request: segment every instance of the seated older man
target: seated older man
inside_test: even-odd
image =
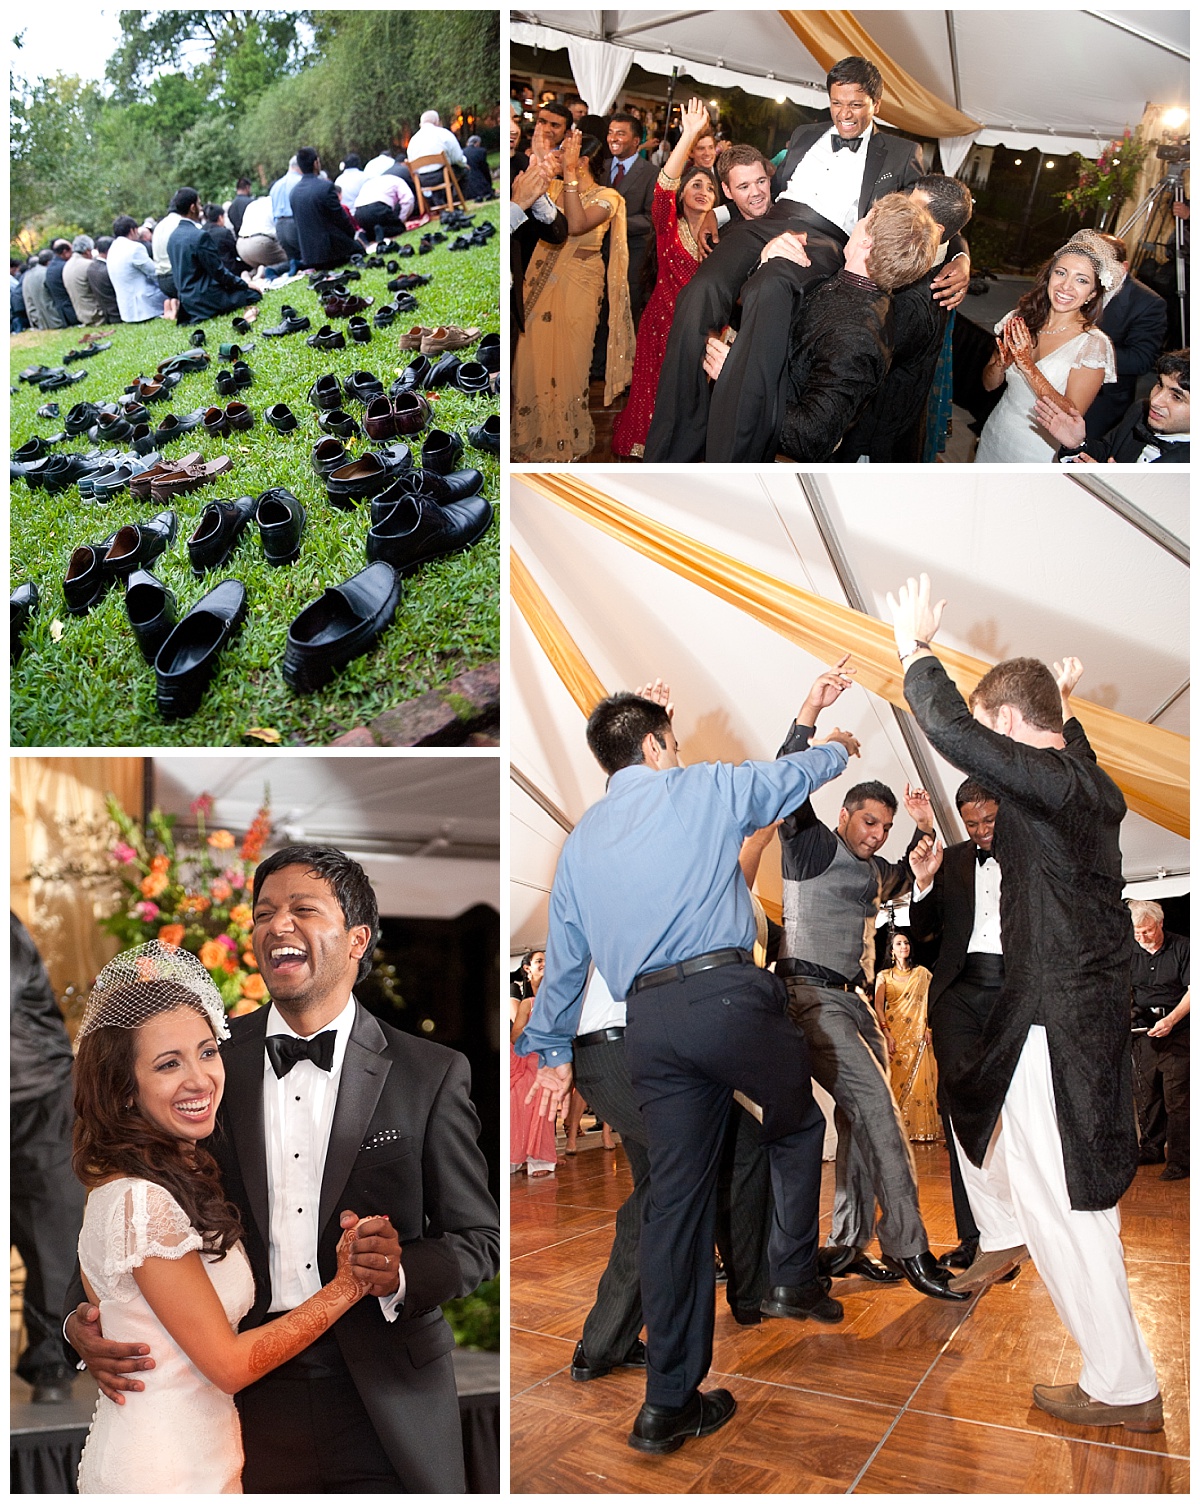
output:
[[[101,309],[104,323],[121,322],[120,312],[107,264],[107,257],[114,240],[112,236],[101,236],[96,241],[92,257],[88,263],[87,276],[92,295]]]
[[[116,217],[113,224],[113,240],[108,252],[107,265],[122,321],[128,323],[141,323],[164,315],[165,300],[152,259],[140,232],[138,222],[129,215]]]
[[[103,312],[91,289],[88,277],[88,271],[94,246],[93,240],[88,235],[79,235],[72,241],[72,255],[63,268],[63,284],[80,325],[98,325],[104,321]]]

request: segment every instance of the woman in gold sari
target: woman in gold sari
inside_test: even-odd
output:
[[[932,1142],[939,1138],[939,1121],[936,1102],[936,1069],[927,1027],[927,1002],[931,974],[924,966],[911,966],[911,944],[906,933],[897,930],[892,937],[891,965],[876,976],[875,1005],[889,1053],[891,1086],[911,1142]]]
[[[630,383],[635,337],[630,308],[624,200],[615,189],[597,183],[595,174],[607,148],[600,141],[571,130],[563,141],[563,177],[550,185],[549,196],[568,218],[569,236],[564,245],[539,244],[528,265],[525,281],[525,331],[516,349],[511,441],[512,457],[517,460],[563,462],[585,457],[594,445],[594,428],[589,412],[589,374],[599,315],[607,285],[609,311],[604,400],[607,407]],[[602,252],[605,236],[610,236],[607,272]]]

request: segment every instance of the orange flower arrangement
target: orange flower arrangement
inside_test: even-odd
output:
[[[158,939],[164,944],[178,947],[182,946],[186,928],[180,923],[172,923],[161,927],[158,932]]]
[[[208,837],[208,845],[216,850],[232,850],[235,844],[235,839],[229,831],[223,829],[219,829],[212,832]]]

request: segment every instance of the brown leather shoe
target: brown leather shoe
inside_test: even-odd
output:
[[[479,338],[482,331],[478,328],[465,329],[457,326],[441,326],[431,331],[421,340],[420,352],[430,356],[464,348],[475,343]]]
[[[423,339],[434,334],[434,329],[424,326],[414,326],[399,337],[399,346],[400,350],[420,351]]]
[[[969,1268],[949,1281],[950,1290],[956,1292],[971,1292],[984,1289],[1010,1273],[1029,1257],[1026,1245],[1019,1245],[1013,1248],[978,1253],[974,1261]]]
[[[151,488],[151,496],[154,502],[160,505],[175,496],[193,491],[213,482],[232,469],[232,460],[227,456],[221,456],[213,460],[182,468],[173,469],[155,479]]]
[[[131,477],[129,489],[132,495],[142,500],[150,499],[153,482],[165,475],[189,469],[203,461],[203,454],[199,451],[195,451],[176,459],[160,461],[139,474]]]
[[[1138,1404],[1124,1405],[1107,1404],[1091,1398],[1076,1384],[1055,1386],[1037,1385],[1033,1387],[1034,1404],[1050,1415],[1073,1424],[1096,1427],[1122,1426],[1129,1431],[1156,1432],[1163,1430],[1163,1415],[1161,1395],[1157,1394],[1150,1400]]]

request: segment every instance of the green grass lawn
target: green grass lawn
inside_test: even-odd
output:
[[[168,460],[199,449],[207,460],[228,453],[235,468],[219,482],[173,500],[179,536],[151,571],[176,593],[180,617],[222,578],[235,577],[247,586],[250,613],[240,636],[227,646],[199,711],[184,722],[165,722],[156,711],[154,670],[144,663],[124,613],[123,587],[114,586],[86,618],[67,614],[61,585],[72,550],[161,510],[124,492],[104,507],[84,502],[74,487],[53,497],[18,480],[11,487],[11,585],[34,580],[42,597],[11,680],[11,740],[15,746],[255,745],[250,728],[268,728],[286,745],[321,745],[405,699],[442,685],[458,673],[497,658],[499,650],[499,523],[472,550],[430,564],[405,581],[397,618],[371,653],[357,659],[316,695],[296,696],[282,679],[281,664],[288,626],[306,604],[365,567],[369,502],[348,513],[332,508],[310,465],[311,448],[322,435],[306,393],[320,374],[370,370],[387,386],[413,357],[399,350],[399,335],[414,324],[477,326],[484,332],[499,331],[499,237],[470,251],[451,253],[449,238],[429,254],[399,261],[401,271],[432,274],[433,282],[414,291],[420,308],[374,334],[371,343],[323,353],[304,343],[324,322],[318,299],[303,279],[266,294],[258,306],[258,327],[272,327],[284,302],[311,317],[311,331],[278,339],[237,336],[227,315],[205,323],[209,369],[183,378],[166,402],[151,405],[152,419],[234,399],[215,394],[219,343],[255,341],[249,360],[255,384],[237,394],[256,413],[254,430],[215,440],[199,430],[166,448]],[[186,350],[191,329],[158,319],[146,325],[114,327],[112,349],[67,369],[87,371],[87,379],[47,397],[23,382],[11,398],[11,446],[61,430],[61,420],[37,419],[36,407],[53,399],[65,414],[75,402],[114,400],[137,374],[150,375],[161,358]],[[268,568],[253,521],[224,569],[194,578],[185,544],[209,501],[256,494],[283,485],[301,499],[309,515],[301,553],[294,566]],[[11,339],[11,383],[29,365],[57,366],[82,330],[25,333]],[[498,409],[497,400],[442,390],[430,394],[435,427],[465,433]],[[484,495],[498,503],[499,461],[467,444],[462,462],[485,473]],[[367,318],[388,298],[386,270],[367,270],[351,290],[375,296]],[[262,422],[262,410],[279,400],[288,403],[300,424],[283,436]],[[498,217],[493,203],[474,208],[475,223]],[[73,439],[52,451],[87,450],[87,439]],[[366,437],[346,443],[352,455],[371,446]],[[399,238],[418,243],[420,230]],[[361,422],[362,407],[346,404]]]

